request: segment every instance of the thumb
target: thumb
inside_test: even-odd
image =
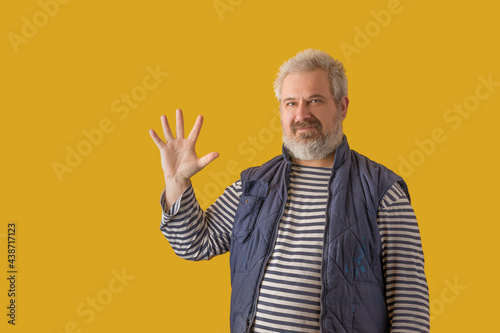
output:
[[[219,157],[219,153],[217,152],[211,152],[200,158],[199,157],[198,164],[200,170],[207,166],[210,163],[218,157]]]

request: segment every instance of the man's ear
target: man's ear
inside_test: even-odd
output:
[[[347,113],[349,102],[348,95],[347,97],[346,95],[341,98],[341,110],[342,120],[346,119]]]

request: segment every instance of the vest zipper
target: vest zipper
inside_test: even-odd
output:
[[[326,267],[325,253],[327,256],[327,238],[329,223],[330,223],[329,218],[330,217],[329,213],[329,209],[331,205],[331,185],[335,176],[335,163],[337,159],[337,154],[335,154],[334,161],[332,168],[332,173],[329,181],[327,191],[328,189],[328,195],[326,208],[325,213],[325,225],[323,237],[323,246],[321,263],[321,271],[320,275],[321,281],[320,306],[319,331],[322,333],[323,332],[322,327],[323,327],[322,323],[324,320],[325,315],[324,306],[324,272]]]
[[[274,248],[277,238],[277,233],[278,227],[285,209],[288,193],[289,179],[287,176],[287,172],[290,168],[291,171],[291,166],[292,165],[288,164],[284,171],[285,187],[285,191],[284,195],[282,208],[279,216],[274,226],[273,231],[273,241],[269,248],[269,250],[267,254],[260,273],[258,281],[258,287],[254,297],[252,309],[250,316],[247,320],[247,327],[244,333],[249,333],[252,325],[255,319],[256,314],[256,310],[258,297],[260,293],[260,287],[263,277],[268,261],[274,250]]]

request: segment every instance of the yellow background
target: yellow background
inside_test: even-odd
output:
[[[496,87],[458,127],[443,119],[448,109],[474,95],[481,76],[500,83],[499,6],[496,1],[369,1],[303,1],[219,0],[227,6],[216,10],[213,0],[195,1],[74,1],[59,5],[58,11],[44,23],[39,2],[33,1],[3,1],[0,5],[1,140],[0,209],[0,331],[14,332],[228,332],[230,286],[227,254],[203,263],[186,262],[176,257],[159,230],[161,209],[158,202],[163,183],[158,151],[148,134],[148,128],[161,129],[159,117],[163,112],[173,121],[175,108],[183,108],[189,129],[198,113],[206,117],[197,148],[200,155],[215,150],[222,155],[193,180],[200,194],[211,200],[239,175],[233,170],[258,165],[280,152],[281,135],[275,130],[277,104],[271,86],[280,63],[307,47],[323,49],[343,61],[348,74],[350,106],[345,128],[351,147],[398,172],[402,158],[425,156],[406,177],[422,234],[433,315],[432,332],[492,332],[498,325],[498,232],[498,163],[500,87]],[[110,119],[113,128],[71,172],[64,173],[60,182],[53,168],[53,162],[65,163],[67,145],[74,149],[86,139],[82,131],[98,128],[103,119]],[[17,318],[15,327],[7,324],[7,223],[17,222]],[[112,103],[143,83],[148,67],[170,73],[127,115],[113,112]],[[9,38],[13,33],[22,37],[23,17],[32,22],[34,14],[42,27],[16,49]],[[437,127],[447,138],[419,156],[416,140],[426,142]],[[88,308],[87,301],[98,296],[107,303],[92,318],[77,311]],[[396,6],[398,12],[382,27],[373,14]],[[129,279],[119,292],[109,293],[120,286],[113,273],[125,271]],[[372,29],[364,45],[357,34],[367,28]],[[356,47],[358,52],[348,54],[340,45]],[[454,282],[463,289],[450,290]]]

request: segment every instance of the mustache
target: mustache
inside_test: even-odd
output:
[[[321,131],[322,127],[322,125],[320,121],[316,118],[311,118],[304,121],[296,121],[292,123],[291,127],[292,133],[296,134],[297,129],[309,127],[314,127]]]

